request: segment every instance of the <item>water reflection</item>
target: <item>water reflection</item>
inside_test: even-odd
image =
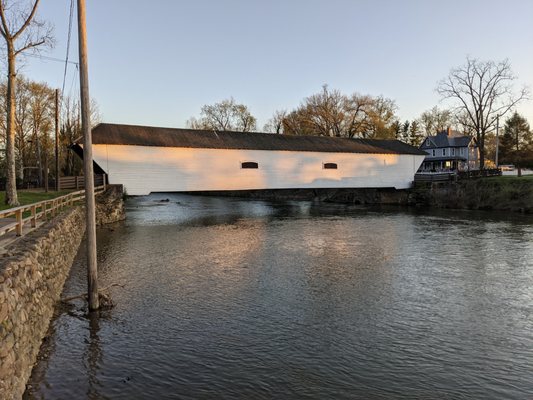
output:
[[[98,378],[98,376],[103,357],[102,350],[100,346],[100,340],[99,336],[100,326],[100,312],[88,312],[89,328],[89,338],[85,357],[87,364],[86,368],[87,372],[88,387],[87,394],[87,399],[105,399],[106,397],[102,395],[99,391],[101,384]]]
[[[128,221],[98,231],[100,284],[119,282],[126,286],[112,291],[117,305],[104,319],[72,318],[82,310],[63,314],[53,323],[50,351],[35,368],[26,398],[255,398],[523,398],[532,392],[533,326],[530,316],[533,308],[533,225],[531,219],[500,214],[438,211],[434,213],[304,202],[269,202],[164,194],[132,199],[128,204]],[[82,249],[66,285],[66,295],[81,293],[85,284]]]

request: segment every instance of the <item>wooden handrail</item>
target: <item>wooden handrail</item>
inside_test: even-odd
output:
[[[0,211],[0,218],[14,217],[16,220],[0,227],[0,236],[14,230],[16,231],[17,236],[21,236],[24,224],[30,222],[32,228],[36,227],[38,219],[43,219],[47,218],[48,214],[57,215],[61,209],[85,198],[85,190],[78,190],[59,197],[21,206],[14,207],[6,210]],[[95,194],[99,194],[105,190],[105,185],[95,187]],[[24,218],[23,214],[29,210],[30,215]]]

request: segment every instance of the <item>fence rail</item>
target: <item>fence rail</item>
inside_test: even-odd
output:
[[[441,172],[437,172],[415,173],[415,182],[438,182],[459,180],[495,176],[501,176],[502,174],[501,169],[486,169],[482,170],[461,171]]]
[[[16,231],[16,236],[21,236],[24,224],[30,223],[32,228],[36,227],[38,219],[45,219],[49,215],[56,216],[60,210],[67,206],[73,205],[76,202],[85,199],[85,190],[80,190],[52,199],[38,202],[9,209],[0,211],[0,236],[12,231]],[[100,193],[106,188],[103,184],[95,188],[95,194]],[[29,214],[29,216],[24,216]]]
[[[85,176],[66,176],[59,178],[59,190],[70,189],[79,189],[85,187]],[[106,182],[106,177],[104,173],[99,175],[94,175],[94,180],[95,186],[105,186]]]
[[[417,182],[436,182],[449,181],[454,179],[456,175],[452,173],[417,173],[414,178],[416,183]]]

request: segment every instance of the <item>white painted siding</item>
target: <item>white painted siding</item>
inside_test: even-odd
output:
[[[368,188],[391,187],[401,189],[410,187],[415,173],[424,159],[424,155],[373,154],[249,150],[161,147],[118,145],[93,145],[94,160],[109,174],[109,182],[113,184],[123,184],[130,195],[144,195],[155,192],[262,189],[303,188]],[[241,169],[241,162],[252,161],[259,163],[259,169]],[[336,163],[339,169],[323,169],[323,164],[329,162]]]

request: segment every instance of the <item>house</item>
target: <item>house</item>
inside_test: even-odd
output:
[[[96,173],[106,173],[111,184],[123,184],[130,195],[145,195],[151,192],[176,192],[275,189],[326,188],[392,188],[403,189],[411,186],[415,174],[424,159],[425,153],[414,147],[396,140],[375,140],[306,136],[298,136],[220,131],[165,128],[102,123],[92,130],[93,155]],[[82,157],[82,144],[74,144],[73,149]]]
[[[479,169],[479,150],[475,139],[471,136],[465,136],[458,132],[449,128],[445,131],[443,131],[434,136],[428,136],[420,146],[419,149],[425,152],[426,156],[418,172],[444,172],[474,170]]]

